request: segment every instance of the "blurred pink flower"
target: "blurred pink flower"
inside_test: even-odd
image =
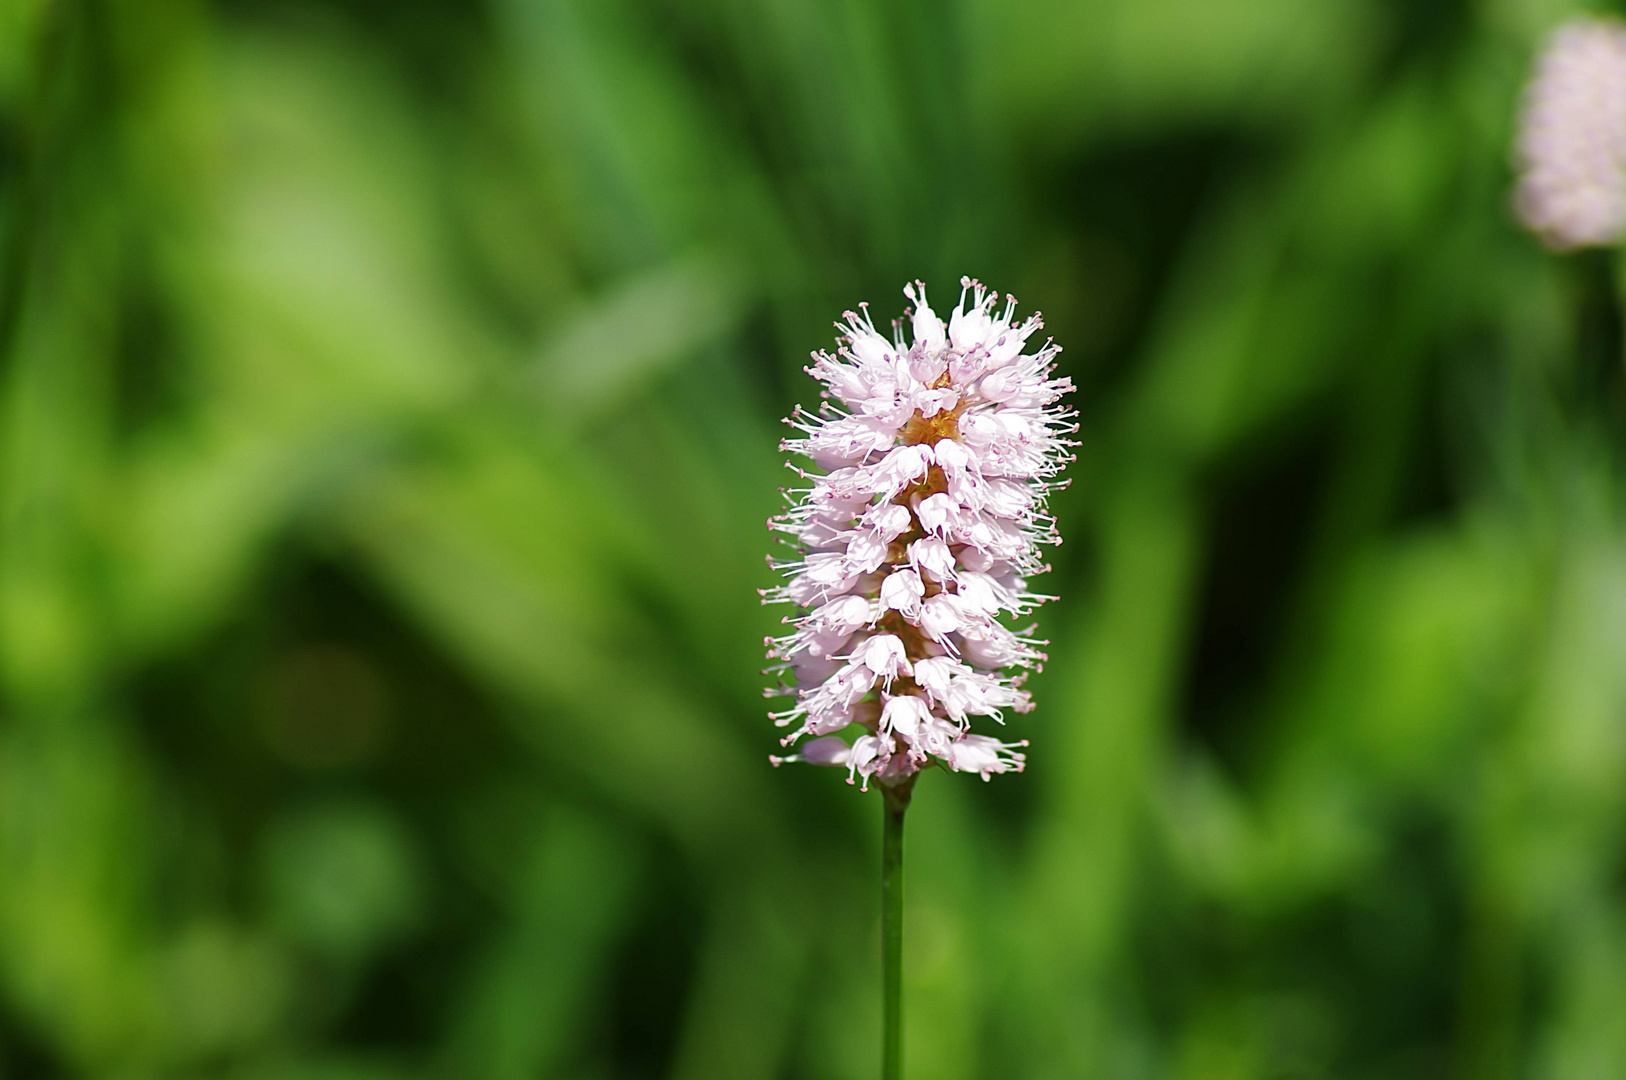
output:
[[[1515,206],[1522,222],[1556,250],[1613,245],[1626,233],[1626,25],[1617,20],[1582,16],[1566,21],[1552,34],[1538,60],[1522,105],[1516,151],[1520,174]]]
[[[868,315],[846,314],[837,354],[816,353],[809,372],[827,387],[818,416],[799,411],[788,421],[805,435],[782,446],[810,460],[816,471],[796,470],[810,485],[790,493],[792,506],[769,525],[787,536],[796,556],[772,564],[787,574],[787,584],[765,592],[765,601],[796,604],[791,633],[766,643],[787,683],[768,693],[794,697],[793,707],[772,715],[780,726],[796,725],[783,744],[814,735],[798,754],[773,760],[844,766],[852,779],[898,784],[931,763],[983,775],[1023,769],[1022,745],[970,733],[970,718],[1032,710],[1023,670],[1042,663],[1041,642],[1005,627],[999,616],[1024,614],[1047,598],[1028,591],[1027,577],[1044,570],[1038,545],[1060,541],[1044,503],[1068,457],[1074,412],[1058,403],[1072,384],[1051,376],[1058,347],[1049,341],[1032,354],[1022,350],[1042,324],[1037,315],[1013,324],[1014,299],[996,314],[997,294],[963,278],[961,300],[946,325],[929,306],[922,283],[906,286],[913,343],[905,346],[901,323],[894,323],[892,341],[877,332]]]

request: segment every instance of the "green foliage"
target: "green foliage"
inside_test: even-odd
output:
[[[763,527],[782,482],[776,419],[814,391],[799,369],[840,311],[866,298],[887,318],[917,275],[945,302],[968,272],[1044,311],[1077,383],[1084,424],[1041,632],[1052,641],[1023,778],[926,777],[910,820],[905,1057],[917,1078],[1604,1077],[1625,1072],[1626,521],[1618,505],[1626,429],[1620,302],[1607,258],[1546,256],[1508,220],[1510,122],[1534,46],[1567,5],[1509,0],[489,0],[25,0],[0,16],[0,1078],[837,1080],[877,1071],[879,805],[823,770],[767,768],[777,733],[761,715]]]

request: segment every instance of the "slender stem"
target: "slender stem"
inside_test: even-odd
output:
[[[903,928],[903,823],[913,784],[909,782],[896,788],[881,786],[884,802],[884,822],[882,864],[882,978],[883,1024],[882,1080],[902,1080],[901,983]]]

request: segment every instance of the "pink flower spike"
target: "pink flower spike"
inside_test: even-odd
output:
[[[1516,153],[1519,178],[1514,206],[1522,222],[1557,251],[1616,245],[1626,233],[1626,24],[1617,19],[1577,16],[1561,24],[1547,40],[1526,90],[1519,118]]]
[[[809,738],[799,753],[774,760],[847,767],[852,782],[902,791],[927,764],[983,776],[1021,770],[1025,758],[1010,744],[970,732],[970,722],[1032,709],[1022,681],[1043,659],[1030,630],[1014,631],[1001,620],[1025,615],[1048,597],[1030,592],[1027,580],[1046,569],[1039,550],[1060,540],[1044,502],[1069,458],[1074,412],[1060,402],[1072,384],[1054,376],[1055,344],[1023,351],[1041,324],[1036,315],[1014,324],[1015,304],[966,277],[958,304],[946,320],[932,310],[920,281],[904,289],[911,306],[889,342],[877,332],[864,305],[838,325],[842,338],[835,354],[819,352],[808,369],[832,403],[817,415],[799,410],[787,421],[802,435],[783,444],[811,464],[793,468],[803,483],[788,495],[792,505],[769,523],[795,553],[775,562],[787,580],[764,598],[803,609],[786,623],[793,631],[768,643],[777,676],[795,681],[775,691],[795,698],[774,720],[791,731],[785,745]]]

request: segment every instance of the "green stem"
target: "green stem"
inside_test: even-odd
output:
[[[883,1024],[882,1080],[902,1080],[901,986],[903,919],[903,825],[913,786],[912,780],[896,788],[883,785],[884,817],[882,872],[882,978]]]

